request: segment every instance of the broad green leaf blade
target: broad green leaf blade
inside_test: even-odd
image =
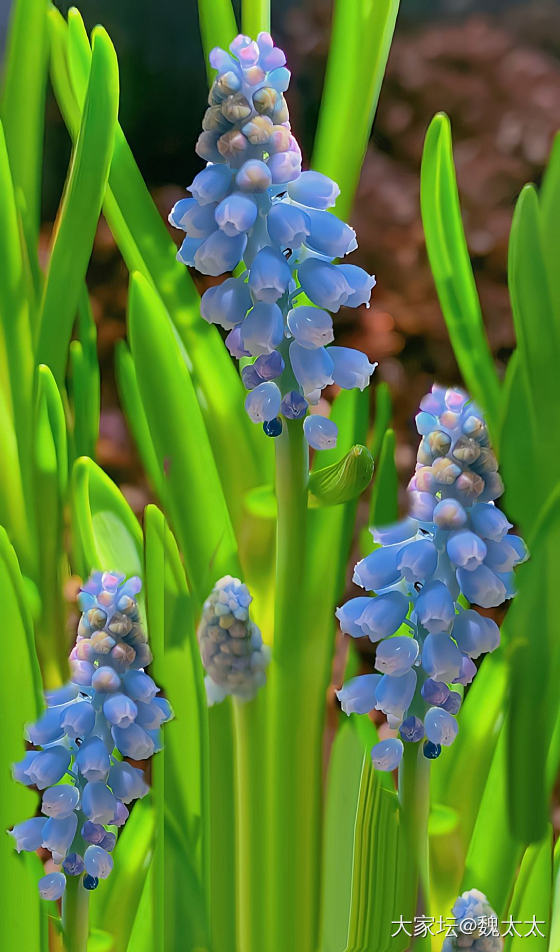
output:
[[[551,913],[553,858],[553,844],[552,831],[550,825],[542,842],[536,843],[526,849],[521,864],[508,914],[514,920],[520,923],[516,928],[518,934],[507,936],[504,943],[504,952],[547,952]],[[532,930],[533,934],[529,935],[533,918],[538,922]]]
[[[209,80],[212,80],[214,72],[208,63],[208,56],[212,49],[218,46],[227,50],[229,45],[238,33],[236,18],[231,0],[198,0],[198,8],[200,31]],[[243,31],[248,32],[244,22]],[[268,27],[261,27],[262,30]]]
[[[90,896],[90,919],[93,930],[109,931],[111,937],[110,952],[126,952],[130,939],[152,859],[155,821],[152,797],[148,797],[136,802],[127,821],[120,834],[114,852],[114,868],[110,877]],[[96,946],[89,942],[87,952],[94,952]]]
[[[43,148],[45,91],[47,72],[47,56],[46,5],[43,0],[16,0],[12,5],[11,22],[8,38],[4,83],[0,112],[4,126],[15,185],[22,190],[29,217],[30,229],[30,239],[35,243],[38,237],[40,212],[41,163]],[[35,249],[30,244],[30,253],[35,253]]]
[[[236,843],[236,817],[234,797],[231,792],[235,790],[234,740],[233,731],[232,705],[230,697],[221,703],[213,706],[208,710],[210,745],[210,815],[211,837],[210,878],[212,952],[237,952],[236,933],[236,898],[237,894]]]
[[[44,705],[41,693],[40,675],[33,642],[33,633],[23,590],[23,583],[15,553],[3,528],[0,528],[0,594],[5,630],[10,636],[4,640],[3,648],[5,669],[8,675],[4,680],[3,691],[4,714],[3,721],[0,796],[0,856],[3,870],[2,889],[0,893],[0,913],[2,917],[2,941],[6,948],[43,950],[41,916],[46,914],[45,907],[41,911],[36,879],[41,875],[41,865],[36,856],[15,853],[14,840],[3,832],[34,814],[38,805],[37,793],[12,780],[11,763],[22,759],[25,752],[24,725],[38,717]]]
[[[460,370],[470,394],[486,413],[490,429],[495,432],[498,420],[499,384],[483,325],[481,310],[463,229],[453,160],[450,125],[447,116],[438,113],[432,121],[426,134],[421,171],[421,210],[427,250],[440,304]]]
[[[393,429],[387,429],[384,435],[371,497],[370,505],[369,522],[371,526],[383,526],[396,522],[398,517],[398,478],[395,461],[395,435]]]
[[[235,538],[212,452],[192,382],[178,339],[164,307],[154,288],[138,273],[131,278],[128,321],[130,343],[140,393],[162,474],[166,482],[169,510],[185,562],[190,586],[198,600],[205,598],[215,580],[225,574],[239,574]]]
[[[355,730],[351,720],[345,720],[337,732],[331,753],[328,772],[325,815],[325,826],[323,852],[323,873],[321,935],[321,952],[341,952],[345,947],[348,931],[352,876],[354,831],[364,753],[362,743]]]
[[[261,31],[270,32],[270,12],[271,0],[242,0],[242,7],[241,11],[242,23],[242,32],[255,40]],[[199,0],[199,3],[204,4],[204,0]]]
[[[150,431],[142,403],[137,381],[134,363],[130,350],[125,341],[118,341],[115,351],[115,368],[120,401],[125,413],[128,425],[132,433],[145,470],[154,490],[162,502],[164,502],[165,483],[154,448]]]
[[[154,928],[152,895],[153,885],[152,881],[153,875],[151,864],[150,864],[138,905],[129,941],[127,948],[127,952],[153,952],[153,930]]]
[[[0,442],[0,521],[6,528],[17,549],[22,568],[31,578],[36,574],[37,553],[29,523],[30,514],[26,509],[25,497],[16,437],[10,409],[4,392],[0,387],[0,417],[2,421],[2,438]]]
[[[524,534],[529,534],[534,529],[535,501],[539,493],[540,467],[537,462],[540,453],[538,423],[533,405],[526,364],[519,348],[512,355],[508,363],[502,396],[501,419],[498,453],[502,475],[506,489],[503,507],[510,518],[520,525]]]
[[[375,412],[373,433],[372,438],[369,444],[374,461],[378,461],[384,436],[387,429],[389,427],[392,415],[392,402],[389,388],[386,382],[382,381],[375,388]]]
[[[90,459],[82,457],[75,462],[72,477],[72,512],[74,532],[79,547],[81,572],[84,576],[92,570],[114,570],[129,575],[142,575],[142,533],[138,522],[121,492],[106,474]]]
[[[341,460],[321,469],[315,469],[309,478],[309,491],[312,503],[321,506],[336,505],[353,500],[361,494],[368,486],[372,478],[374,465],[372,456],[365,446],[355,445],[349,451]]]
[[[99,430],[100,404],[100,374],[97,356],[97,333],[86,287],[84,286],[80,297],[79,308],[79,340],[72,341],[70,345],[70,390],[74,414],[74,426],[73,439],[75,456],[88,456],[94,459]]]
[[[557,266],[560,255],[560,132],[555,138],[542,184],[540,203],[541,207],[542,237],[542,247],[547,273],[552,304],[556,314],[560,313],[560,271]]]
[[[175,720],[165,727],[163,751],[153,760],[153,792],[156,817],[156,846],[154,858],[154,906],[155,934],[161,950],[185,945],[186,950],[208,945],[207,903],[209,878],[208,861],[210,833],[208,811],[209,802],[208,719],[202,667],[191,602],[177,546],[161,512],[154,506],[148,506],[145,516],[145,568],[148,623],[154,657],[154,677],[164,690],[174,710]]]
[[[504,623],[509,639],[509,671],[510,701],[506,722],[508,743],[508,800],[512,829],[522,842],[531,842],[543,838],[548,820],[547,753],[559,709],[557,686],[560,675],[560,647],[556,633],[557,600],[556,587],[559,565],[560,539],[560,489],[556,489],[541,513],[534,535],[529,539],[531,559],[517,571],[518,596],[514,601]],[[543,671],[547,676],[543,684]]]
[[[104,29],[96,28],[94,35],[90,75],[80,128],[62,202],[58,214],[42,303],[38,352],[39,360],[50,366],[58,383],[62,381],[66,363],[68,347],[105,191],[112,155],[118,108],[118,67],[114,49]]]
[[[341,194],[336,206],[337,214],[344,219],[351,209],[376,109],[399,7],[399,0],[352,0],[336,0],[329,56],[311,166],[331,177],[340,185]]]

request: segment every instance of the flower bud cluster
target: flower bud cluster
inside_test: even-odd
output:
[[[462,605],[459,597],[484,608],[496,607],[515,594],[513,568],[528,557],[524,540],[509,531],[513,527],[492,500],[503,491],[482,415],[462,390],[436,387],[423,399],[416,423],[421,440],[416,471],[409,487],[411,501],[410,516],[395,526],[372,531],[377,548],[355,566],[353,582],[377,595],[353,598],[336,611],[343,632],[355,637],[368,636],[377,646],[375,665],[379,673],[353,678],[337,694],[346,713],[380,710],[386,714],[390,728],[399,729],[400,737],[381,741],[371,752],[378,769],[392,770],[400,763],[404,742],[422,742],[425,757],[434,758],[455,739],[458,729],[456,717],[463,697],[455,687],[469,684],[476,673],[475,659],[499,646],[500,632],[494,620]]]
[[[37,723],[27,726],[26,739],[34,746],[13,769],[14,779],[42,792],[41,815],[18,824],[11,831],[17,850],[35,851],[41,847],[50,851],[59,870],[46,874],[39,882],[40,895],[46,899],[59,900],[65,889],[67,876],[81,876],[85,889],[96,889],[99,879],[108,877],[113,867],[112,853],[119,829],[129,816],[128,804],[149,792],[142,770],[124,760],[144,761],[161,748],[160,726],[172,717],[171,708],[143,667],[151,660],[135,597],[141,588],[140,579],[107,572],[95,572],[83,588],[78,599],[82,610],[76,643],[70,655],[71,681],[61,688],[46,694],[47,708]]]
[[[202,661],[207,673],[205,680],[209,705],[220,702],[229,694],[243,700],[251,700],[266,680],[265,672],[270,658],[269,647],[262,642],[260,630],[249,617],[249,608],[252,598],[246,586],[238,579],[226,575],[217,582],[204,605],[198,632]]]
[[[500,934],[496,912],[492,908],[486,896],[480,890],[472,889],[463,893],[455,902],[452,911],[456,924],[446,937],[441,952],[459,952],[467,949],[473,952],[501,952],[504,945],[503,939]]]
[[[239,35],[230,46],[230,53],[218,48],[212,51],[209,62],[219,72],[213,84],[196,152],[209,162],[190,184],[191,197],[178,201],[168,217],[172,225],[187,232],[178,254],[179,260],[213,277],[235,270],[242,260],[246,271],[206,290],[201,299],[202,318],[229,331],[226,344],[235,358],[256,358],[243,367],[242,376],[247,391],[246,409],[253,422],[262,424],[268,436],[278,436],[282,430],[281,416],[289,420],[306,417],[304,428],[308,443],[319,450],[336,444],[336,425],[325,417],[306,416],[309,406],[317,403],[324,387],[334,383],[345,389],[366,388],[375,367],[361,351],[331,345],[334,339],[332,314],[344,306],[368,305],[375,279],[354,264],[333,264],[333,259],[343,258],[357,247],[355,231],[329,212],[340,192],[335,182],[320,173],[301,170],[301,151],[291,131],[284,94],[290,79],[283,52],[274,45],[269,33],[260,33],[256,42]],[[308,302],[296,307],[300,294],[306,294]]]

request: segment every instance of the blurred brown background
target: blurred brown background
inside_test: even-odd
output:
[[[376,377],[388,381],[393,396],[398,437],[398,463],[404,485],[414,464],[416,436],[412,421],[419,398],[435,381],[457,383],[459,379],[427,263],[419,212],[419,172],[424,133],[435,111],[444,110],[451,116],[458,176],[467,235],[491,346],[501,370],[514,344],[506,284],[507,244],[514,201],[524,182],[540,180],[554,132],[560,125],[560,4],[554,0],[474,2],[470,0],[402,0],[395,38],[351,222],[358,232],[359,249],[352,258],[378,276],[372,309],[339,313],[336,342],[358,346],[380,362]],[[116,44],[121,70],[121,121],[142,171],[164,215],[201,165],[193,151],[206,99],[204,64],[198,36],[196,0],[181,4],[173,2],[85,0],[78,4],[89,28],[102,21]],[[103,409],[99,461],[123,487],[136,510],[144,505],[147,489],[118,407],[113,376],[113,347],[123,332],[128,277],[107,227],[101,223],[88,278],[98,327],[103,379]],[[294,129],[309,162],[329,42],[331,3],[326,0],[273,0],[273,32],[277,43],[285,48],[293,77],[288,97]],[[43,245],[45,253],[65,174],[70,144],[52,96],[49,101],[46,140]],[[0,0],[0,27],[9,6]],[[71,5],[60,1],[63,12]]]

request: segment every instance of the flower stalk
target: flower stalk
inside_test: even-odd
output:
[[[62,917],[65,952],[87,952],[87,948],[89,932],[89,892],[83,887],[81,877],[70,877],[67,883],[62,902]]]

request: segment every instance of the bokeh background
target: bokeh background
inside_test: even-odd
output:
[[[360,242],[354,260],[378,276],[372,309],[339,313],[336,341],[360,347],[380,363],[376,377],[388,381],[394,400],[399,469],[404,487],[414,463],[416,433],[412,423],[418,400],[434,381],[456,383],[459,379],[426,259],[419,209],[419,172],[424,133],[434,112],[445,109],[452,121],[457,169],[466,229],[491,347],[501,367],[514,345],[506,284],[508,236],[515,197],[526,180],[539,181],[555,130],[560,126],[560,2],[553,0],[402,0],[395,38],[351,221]],[[121,79],[121,122],[141,169],[164,216],[202,165],[193,151],[206,101],[205,68],[198,35],[196,0],[81,0],[79,6],[89,29],[100,21],[108,30],[118,51]],[[149,493],[118,405],[113,372],[113,351],[116,340],[124,334],[126,271],[107,227],[100,223],[88,279],[98,329],[102,371],[102,435],[98,451],[99,461],[122,487],[134,509],[140,513]],[[272,0],[274,40],[286,49],[293,78],[288,97],[294,129],[309,162],[327,55],[332,7],[330,0]],[[53,98],[48,98],[41,248],[47,255],[52,222],[63,187],[70,142]],[[0,29],[4,43],[10,0],[0,0]],[[71,4],[62,1],[57,4],[64,13]]]

